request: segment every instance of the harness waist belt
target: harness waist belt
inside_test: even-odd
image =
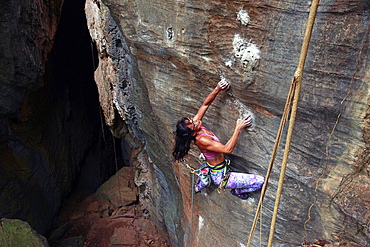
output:
[[[226,159],[224,161],[214,166],[210,165],[207,161],[206,163],[206,167],[210,168],[212,170],[221,170],[228,166],[230,163],[230,161]]]

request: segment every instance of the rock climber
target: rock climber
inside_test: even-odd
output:
[[[255,191],[261,189],[265,180],[262,176],[250,174],[231,172],[229,168],[230,161],[224,158],[224,154],[231,154],[237,143],[238,137],[242,129],[247,128],[252,126],[252,120],[251,115],[244,119],[237,120],[236,126],[233,134],[227,143],[223,145],[216,136],[202,125],[202,119],[207,110],[220,91],[226,91],[230,87],[229,83],[226,79],[222,78],[215,89],[210,93],[194,117],[187,117],[183,118],[177,122],[177,127],[175,133],[175,146],[172,154],[175,161],[184,161],[184,158],[188,153],[191,147],[191,143],[194,142],[206,159],[205,165],[201,168],[201,172],[195,184],[195,193],[199,192],[210,184],[210,180],[221,188],[224,189],[228,188],[232,194],[242,199],[247,199],[249,196],[249,192]]]

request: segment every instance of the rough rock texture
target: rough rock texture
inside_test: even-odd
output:
[[[10,219],[2,218],[0,220],[1,224],[0,239],[0,246],[18,246],[41,247],[50,247],[45,237],[39,235],[36,231],[32,229],[28,223],[17,219]]]
[[[141,198],[151,211],[169,232],[173,246],[188,246],[190,237],[191,175],[181,164],[172,163],[170,155],[173,142],[173,132],[176,121],[181,117],[194,113],[222,75],[231,81],[231,89],[217,98],[202,122],[225,143],[231,135],[237,119],[249,112],[253,114],[255,131],[241,134],[238,144],[230,158],[233,170],[265,175],[291,80],[297,64],[311,1],[232,1],[210,0],[198,1],[87,0],[85,10],[90,34],[99,51],[99,66],[95,73],[100,101],[107,124],[116,136],[126,138],[135,152],[133,156],[137,169],[137,184],[142,185]],[[274,246],[299,245],[305,235],[304,224],[308,217],[308,210],[315,199],[315,185],[319,177],[326,172],[318,187],[318,201],[311,211],[311,220],[307,225],[307,241],[349,239],[362,246],[369,246],[369,230],[368,203],[370,199],[368,156],[369,125],[368,120],[369,42],[364,48],[355,79],[351,82],[360,50],[366,36],[370,7],[367,1],[329,0],[320,3],[305,67],[301,96],[275,232]],[[195,196],[194,235],[193,243],[197,246],[245,246],[260,193],[253,193],[253,197],[244,202],[227,193],[219,195],[213,185]],[[262,244],[267,243],[283,148],[280,148],[263,205]],[[329,146],[329,162],[326,170],[326,143],[340,111],[340,103],[351,86],[352,91],[343,106],[343,112]],[[194,149],[187,159],[192,166],[199,167],[198,150]],[[251,246],[259,246],[259,240],[256,234]]]
[[[136,187],[133,181],[129,181],[125,176],[127,176],[129,172],[128,169],[130,168],[123,168],[119,171],[106,182],[101,186],[99,188],[95,193],[94,200],[99,201],[107,201],[111,203],[116,208],[118,208],[132,204],[137,201],[138,192]],[[133,173],[130,179],[133,180]],[[130,172],[132,174],[132,167]]]
[[[72,243],[81,242],[85,247],[100,246],[138,246],[142,247],[149,246],[170,246],[166,232],[156,227],[151,220],[147,210],[141,210],[137,198],[137,193],[133,198],[131,193],[125,193],[128,191],[135,191],[137,188],[134,182],[134,169],[131,167],[124,167],[118,173],[103,184],[96,193],[91,195],[80,203],[72,203],[67,206],[59,216],[59,228],[50,235],[49,242],[54,246],[67,246]],[[126,205],[116,205],[114,199],[113,201],[106,196],[100,196],[103,194],[109,194],[110,191],[114,191],[121,202],[125,202]],[[81,245],[72,245],[76,247]]]
[[[87,1],[85,9],[90,34],[96,43],[99,56],[99,66],[95,72],[95,78],[99,92],[99,98],[107,124],[116,137],[124,138],[132,150],[130,156],[136,169],[136,183],[140,188],[140,198],[143,208],[150,211],[156,224],[161,222],[163,229],[167,230],[174,246],[181,245],[182,239],[178,238],[184,234],[181,226],[181,207],[182,203],[177,201],[175,196],[180,194],[179,188],[174,179],[173,169],[160,170],[157,165],[164,158],[159,155],[164,154],[168,155],[168,149],[171,141],[157,131],[157,124],[163,126],[160,119],[156,119],[150,104],[150,95],[142,78],[135,58],[131,52],[122,33],[110,13],[109,9],[102,2]],[[169,184],[166,177],[172,178]],[[147,151],[152,153],[149,158]],[[161,145],[167,141],[168,145]],[[178,190],[174,194],[173,190]],[[161,166],[165,166],[164,162]]]

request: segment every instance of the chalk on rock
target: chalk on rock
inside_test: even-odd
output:
[[[201,162],[205,162],[206,160],[205,155],[204,157],[203,153],[200,153],[199,157],[198,158]]]
[[[226,82],[229,86],[230,84],[230,82],[223,76],[221,76],[221,82]]]
[[[246,11],[242,9],[238,12],[237,16],[237,20],[239,20],[240,21],[242,25],[248,25],[249,23],[250,18],[247,11]]]
[[[254,44],[248,43],[238,34],[235,34],[233,42],[233,45],[235,57],[240,58],[241,62],[242,62],[244,71],[249,72],[251,72],[257,65],[260,58],[260,51],[258,47]]]
[[[251,125],[246,128],[246,130],[253,131],[254,129],[255,118],[253,112],[252,114],[251,110],[238,100],[236,98],[233,103],[235,107],[239,113],[239,119],[245,119],[249,117],[251,118]]]

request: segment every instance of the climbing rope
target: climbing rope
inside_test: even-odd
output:
[[[184,166],[192,171],[189,172],[194,173],[200,171],[200,169],[195,169],[188,164],[184,158],[182,161],[183,165],[186,165]]]
[[[192,173],[192,192],[191,207],[191,230],[190,243],[190,247],[192,247],[192,242],[193,226],[193,213],[194,197],[194,181],[195,173]]]
[[[261,210],[264,197],[268,183],[268,180],[271,173],[274,161],[276,157],[277,151],[282,137],[282,133],[287,120],[289,114],[289,110],[291,105],[296,84],[295,81],[293,81],[289,92],[285,107],[278,132],[275,143],[270,162],[269,167],[267,173],[265,177],[265,182],[261,190],[261,194],[259,203],[257,208],[255,217],[251,230],[248,242],[247,247],[249,247],[256,227],[258,218]],[[262,224],[262,222],[259,223]]]
[[[344,102],[347,98],[351,92],[352,85],[356,74],[358,69],[358,67],[363,49],[367,41],[369,35],[370,27],[370,23],[369,21],[366,37],[361,49],[359,53],[359,56],[357,62],[355,71],[352,77],[348,91],[346,95],[342,100],[340,104],[340,111],[337,117],[337,119],[331,132],[326,146],[326,160],[325,167],[323,172],[316,182],[315,191],[315,199],[314,201],[310,207],[308,213],[308,218],[306,222],[304,224],[305,235],[303,239],[302,240],[302,244],[303,246],[305,242],[305,238],[307,237],[307,231],[306,226],[309,221],[310,221],[311,217],[311,212],[312,206],[313,208],[316,203],[318,196],[317,191],[319,182],[326,172],[329,160],[329,144],[332,136],[337,126],[342,113],[343,105]]]
[[[193,228],[193,215],[194,197],[194,186],[195,180],[194,182],[195,173],[200,171],[200,169],[195,169],[188,164],[184,158],[182,161],[182,162],[186,168],[190,169],[190,171],[192,174],[192,184],[191,201],[191,221],[190,238],[190,247],[192,246],[192,242]]]
[[[103,120],[101,111],[102,111],[100,103],[99,104],[99,110],[98,110],[99,112],[101,124],[102,131],[102,135],[104,143],[106,142],[105,139],[105,134]],[[93,67],[93,71],[97,70],[96,69],[95,66],[94,51],[94,47],[91,39],[90,42],[91,48]]]
[[[288,117],[289,112],[291,107],[291,114],[287,136],[283,159],[277,192],[276,196],[274,209],[269,236],[268,247],[271,247],[274,233],[277,215],[285,173],[288,156],[290,148],[292,135],[294,126],[301,86],[304,66],[312,32],[313,26],[317,11],[319,0],[313,0],[312,3],[305,33],[298,65],[293,78],[288,96],[275,144],[269,167],[261,193],[259,204],[257,210],[248,241],[247,247],[250,247],[251,242],[258,218],[262,205],[263,200],[268,182],[268,179],[272,169],[273,163],[275,159],[278,147],[281,140],[282,132]]]

